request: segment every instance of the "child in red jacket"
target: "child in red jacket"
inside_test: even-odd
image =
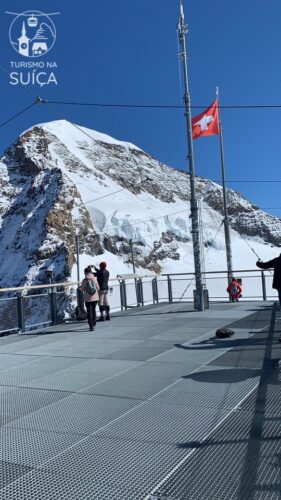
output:
[[[232,302],[238,302],[239,298],[241,297],[242,289],[240,285],[236,279],[234,278],[233,277],[230,283],[227,288],[227,292],[229,293],[230,298]]]

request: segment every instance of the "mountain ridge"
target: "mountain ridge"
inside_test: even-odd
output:
[[[0,184],[3,196],[0,205],[0,219],[2,236],[0,246],[0,279],[3,286],[40,284],[46,282],[46,269],[52,266],[55,281],[63,281],[77,278],[75,255],[75,235],[79,233],[82,266],[92,258],[104,260],[104,256],[111,260],[113,272],[132,270],[132,261],[130,239],[134,240],[134,260],[139,271],[170,272],[178,268],[191,272],[193,268],[192,234],[190,224],[190,197],[189,174],[163,164],[132,143],[118,140],[104,134],[61,120],[33,126],[22,134],[5,152],[0,162],[1,175]],[[262,211],[235,191],[228,189],[227,194],[235,266],[244,261],[236,250],[246,238],[256,249],[269,256],[273,255],[272,248],[281,246],[281,221]],[[219,261],[221,268],[226,270],[223,226],[222,187],[212,181],[196,176],[196,193],[200,202],[203,225],[204,248],[209,252],[204,266],[212,271]],[[250,259],[246,244],[243,253]]]

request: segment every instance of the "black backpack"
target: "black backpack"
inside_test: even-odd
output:
[[[216,330],[216,336],[219,338],[227,338],[231,336],[235,333],[234,331],[228,328],[220,328]]]
[[[87,319],[87,313],[85,309],[80,306],[77,306],[75,310],[75,314],[76,320],[81,321]]]

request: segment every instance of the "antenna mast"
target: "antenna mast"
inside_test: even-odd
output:
[[[201,257],[199,226],[198,205],[196,197],[195,184],[195,175],[193,149],[192,134],[191,114],[190,99],[188,79],[186,46],[185,35],[187,32],[187,27],[184,21],[184,15],[182,1],[180,0],[179,7],[179,19],[177,28],[180,47],[181,51],[179,55],[182,61],[183,67],[185,90],[184,98],[188,146],[188,156],[190,181],[191,201],[190,200],[191,208],[192,232],[195,275],[196,289],[196,299],[197,309],[200,311],[204,311],[203,289],[200,255]]]

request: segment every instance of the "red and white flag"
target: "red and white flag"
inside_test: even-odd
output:
[[[202,136],[217,135],[219,134],[218,108],[218,103],[216,98],[215,101],[204,111],[192,119],[192,138],[195,139]]]

